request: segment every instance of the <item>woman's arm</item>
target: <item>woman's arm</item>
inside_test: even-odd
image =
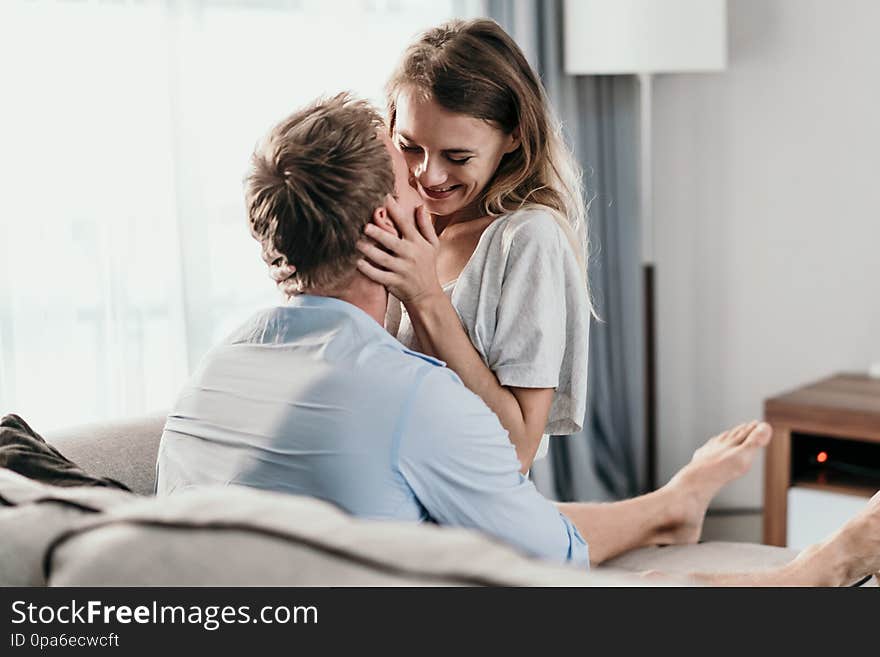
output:
[[[525,473],[530,468],[537,452],[549,414],[554,392],[554,388],[523,388],[502,386],[493,372],[487,367],[467,335],[455,310],[447,296],[442,292],[438,295],[421,298],[418,303],[407,306],[419,342],[456,372],[468,388],[482,399],[497,416],[509,434]]]
[[[480,397],[498,417],[502,425],[508,432],[524,472],[530,468],[536,454],[548,418],[554,390],[550,388],[519,388],[502,386],[493,372],[487,367],[469,339],[453,306],[441,287],[436,274],[436,249],[438,241],[427,210],[420,209],[415,220],[402,216],[396,204],[389,202],[388,209],[400,232],[400,238],[370,224],[364,232],[386,250],[366,241],[359,244],[360,251],[372,262],[361,260],[357,266],[363,274],[383,285],[404,303],[411,317],[416,334],[423,348],[447,363],[469,389]]]

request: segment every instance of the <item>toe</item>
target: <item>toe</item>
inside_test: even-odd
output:
[[[737,445],[742,444],[753,430],[757,424],[756,420],[751,422],[742,424],[736,427],[729,432],[729,437],[727,442],[732,445]]]
[[[738,437],[739,435],[747,425],[745,424],[739,424],[721,435],[721,442],[735,444],[741,440]]]
[[[751,429],[746,438],[743,444],[753,447],[764,447],[769,443],[772,436],[772,428],[768,423],[764,422],[758,423],[756,422],[751,425]]]

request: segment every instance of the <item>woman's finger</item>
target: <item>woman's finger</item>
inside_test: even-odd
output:
[[[387,287],[392,284],[397,278],[393,272],[387,272],[372,265],[367,261],[363,259],[359,259],[356,264],[357,269],[366,277],[379,284]]]
[[[393,266],[397,259],[368,240],[359,240],[356,246],[361,253],[372,263],[388,270],[393,269]]]
[[[417,229],[415,225],[415,218],[403,210],[397,200],[389,195],[386,199],[385,205],[389,216],[404,239],[411,238],[417,234]]]
[[[425,206],[419,206],[416,211],[416,223],[421,234],[432,246],[437,247],[439,240],[430,213]]]
[[[368,223],[364,229],[364,234],[369,237],[392,253],[399,254],[402,250],[402,240],[372,223]]]

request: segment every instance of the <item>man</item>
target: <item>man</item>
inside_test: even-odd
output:
[[[770,427],[753,422],[712,438],[666,486],[645,496],[612,504],[551,504],[522,476],[514,448],[496,416],[440,362],[405,348],[383,329],[387,290],[357,272],[357,244],[369,220],[396,236],[392,214],[404,231],[424,229],[428,220],[409,181],[405,162],[386,136],[380,117],[366,104],[341,95],[299,111],[275,127],[254,155],[245,193],[250,226],[274,277],[288,297],[288,304],[262,311],[204,358],[168,418],[158,457],[157,488],[160,495],[201,485],[242,485],[319,497],[361,517],[434,522],[478,529],[535,556],[585,567],[642,545],[697,542],[709,501],[724,484],[745,472],[770,439]],[[714,584],[843,584],[880,566],[880,498],[875,498],[867,511],[824,544],[806,551],[787,567],[761,575],[699,576]]]

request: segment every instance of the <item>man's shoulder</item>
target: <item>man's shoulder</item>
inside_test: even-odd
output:
[[[234,328],[224,335],[219,345],[227,345],[245,343],[257,343],[267,341],[274,334],[283,333],[285,309],[282,305],[277,305],[260,308],[251,312],[246,318],[234,324]]]
[[[384,330],[359,309],[350,304],[333,299],[321,299],[325,304],[281,304],[262,308],[254,312],[224,339],[222,343],[227,345],[243,343],[252,344],[294,344],[304,339],[310,343],[346,339],[355,346],[383,342],[386,336]]]
[[[503,435],[506,441],[506,433],[495,415],[480,397],[467,388],[456,373],[447,367],[426,364],[418,367],[418,373],[412,384],[409,402],[410,426],[418,427],[418,433],[425,436],[438,435],[456,442],[459,438],[476,432]]]
[[[344,315],[332,316],[322,313],[297,312],[297,308],[283,305],[263,309],[255,313],[227,337],[205,360],[210,360],[238,345],[283,346],[297,350],[300,346],[312,352],[319,346],[322,360],[339,375],[354,383],[370,385],[361,393],[368,398],[370,388],[390,403],[394,398],[412,406],[415,400],[425,400],[419,406],[423,413],[428,411],[433,397],[460,406],[486,408],[484,403],[465,387],[458,375],[441,360],[406,347],[379,327],[355,321]],[[281,359],[283,353],[294,353],[274,352],[273,358]],[[443,413],[449,414],[447,405]]]
[[[508,467],[513,481],[519,467],[514,448],[497,416],[478,396],[463,385],[457,375],[447,368],[427,366],[423,368],[408,397],[407,403],[401,410],[395,453],[400,468],[411,485],[414,481],[437,477],[443,482],[451,474],[460,484],[467,476],[465,472],[485,474],[486,468],[491,467],[496,473]]]
[[[445,368],[446,364],[445,362],[436,358],[403,346],[402,351],[403,354],[414,357],[431,365],[437,367]]]

